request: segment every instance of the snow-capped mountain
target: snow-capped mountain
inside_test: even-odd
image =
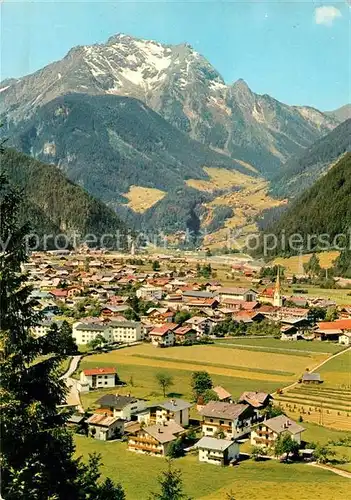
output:
[[[6,114],[8,120],[17,122],[30,117],[36,109],[61,95],[74,92],[96,95],[103,94],[121,95],[138,98],[176,127],[213,149],[239,160],[247,162],[266,175],[272,174],[281,163],[325,134],[338,124],[337,120],[309,107],[288,106],[267,95],[258,95],[251,91],[244,81],[239,80],[232,85],[227,85],[221,76],[204,57],[187,44],[175,45],[165,45],[152,41],[138,39],[127,35],[119,34],[110,38],[107,43],[73,48],[62,60],[51,64],[31,75],[15,80],[9,80],[0,84],[0,114]]]

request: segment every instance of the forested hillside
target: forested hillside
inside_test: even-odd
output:
[[[290,160],[282,167],[277,176],[272,179],[271,186],[271,194],[278,197],[287,198],[293,198],[302,193],[302,191],[312,186],[314,182],[327,172],[329,167],[344,153],[351,150],[351,118],[342,123],[330,133],[316,142],[299,156]]]
[[[95,199],[80,187],[69,181],[56,166],[44,164],[12,149],[6,149],[1,156],[1,170],[7,172],[10,182],[22,189],[23,199],[21,207],[21,223],[29,222],[33,233],[38,234],[42,242],[43,235],[57,235],[62,233],[70,237],[75,233],[79,233],[82,237],[88,234],[95,234],[98,238],[103,234],[121,232],[125,234],[126,228],[114,212],[100,201]],[[48,243],[53,248],[53,241],[51,237]]]
[[[292,235],[298,235],[302,242],[301,251],[306,252],[331,249],[327,246],[335,247],[334,243],[341,245],[345,245],[345,239],[350,239],[349,230],[351,226],[351,153],[346,153],[325,176],[315,183],[313,187],[303,193],[283,214],[279,221],[269,227],[262,235],[262,240],[264,235],[271,235],[269,246],[272,246],[273,235],[277,238],[277,247],[269,251],[269,255],[291,255],[299,253],[297,236],[292,244],[287,243]],[[340,234],[346,236],[333,241]],[[263,253],[263,246],[260,246],[260,253]],[[308,241],[310,237],[311,242],[310,247]],[[284,240],[286,244],[284,249]]]

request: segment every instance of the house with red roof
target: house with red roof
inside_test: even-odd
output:
[[[151,343],[157,347],[169,347],[174,345],[175,341],[175,335],[174,331],[179,325],[176,323],[168,323],[154,328],[150,331],[149,336]]]
[[[54,290],[50,290],[49,294],[53,296],[53,297],[57,299],[62,300],[66,299],[68,296],[68,290],[66,289],[52,289]]]
[[[192,342],[190,343],[196,342],[197,334],[195,330],[189,326],[180,326],[174,330],[175,339],[176,343],[181,344],[185,343],[186,342]]]
[[[96,367],[98,368],[86,369],[82,370],[80,374],[80,381],[82,385],[88,385],[90,389],[99,389],[111,387],[115,387],[119,381],[115,367]]]

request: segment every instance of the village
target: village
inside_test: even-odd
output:
[[[77,436],[77,442],[84,438],[92,442],[105,442],[140,456],[176,458],[193,455],[200,463],[224,466],[242,466],[243,460],[317,463],[331,460],[334,452],[309,438],[316,425],[346,433],[351,429],[351,386],[348,373],[348,365],[351,341],[351,307],[328,298],[290,292],[292,278],[280,266],[264,267],[253,261],[216,263],[207,258],[197,259],[168,255],[115,255],[91,251],[85,255],[62,252],[35,253],[25,266],[42,319],[33,330],[33,336],[49,335],[53,325],[69,330],[77,346],[63,375],[69,388],[67,400],[62,402],[62,408],[71,412],[68,423]],[[340,380],[318,368],[339,360],[342,367]],[[347,474],[351,459],[343,455],[338,466]]]

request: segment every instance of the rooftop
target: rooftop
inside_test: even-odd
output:
[[[224,439],[219,439],[211,437],[204,436],[193,446],[196,448],[200,448],[204,449],[220,451],[224,451],[228,448],[233,444],[233,441]]]
[[[249,406],[244,404],[238,404],[222,402],[214,401],[210,401],[206,406],[199,411],[200,415],[211,417],[228,419],[233,420],[239,417],[245,410],[249,408]]]
[[[88,376],[97,375],[101,375],[116,374],[116,369],[113,367],[100,368],[96,367],[98,368],[86,369],[83,370],[84,375]]]
[[[134,397],[128,396],[124,396],[116,394],[106,394],[96,401],[96,404],[98,404],[102,407],[112,407],[117,410],[121,410],[131,403],[134,403],[138,401],[138,399]]]
[[[266,426],[278,434],[285,432],[289,432],[292,434],[297,434],[304,431],[306,429],[289,418],[285,415],[280,415],[275,417],[274,417],[265,421],[261,424]]]
[[[180,399],[172,399],[172,400],[157,404],[156,406],[162,407],[164,409],[171,411],[178,411],[193,407],[192,406],[192,404],[184,400]]]
[[[122,420],[117,417],[110,416],[101,414],[94,414],[86,420],[87,423],[91,425],[95,425],[105,427],[109,427],[119,420]]]
[[[180,434],[186,430],[175,422],[169,421],[162,424],[156,424],[152,426],[142,428],[144,431],[162,443],[166,443],[175,440],[179,434]]]

